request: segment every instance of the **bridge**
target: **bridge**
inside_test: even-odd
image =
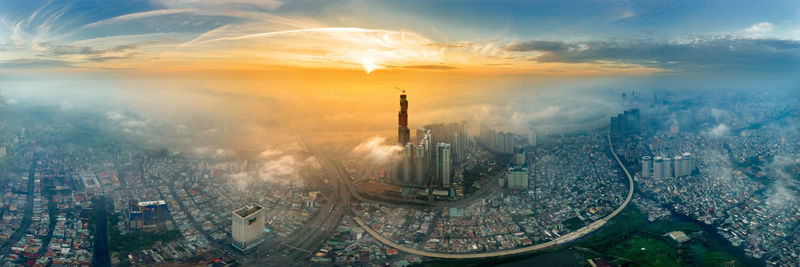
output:
[[[358,217],[354,216],[353,220],[369,234],[380,242],[390,247],[409,253],[421,256],[450,259],[468,259],[483,258],[507,256],[532,252],[554,247],[566,243],[576,240],[602,227],[610,220],[619,214],[629,203],[632,198],[634,190],[634,183],[631,175],[614,151],[610,136],[608,135],[609,148],[616,161],[624,172],[628,179],[629,184],[629,188],[627,196],[624,202],[615,210],[610,214],[603,218],[573,232],[563,235],[556,239],[547,242],[525,247],[508,250],[490,252],[472,253],[444,253],[425,251],[420,250],[403,246],[385,238],[368,226]]]

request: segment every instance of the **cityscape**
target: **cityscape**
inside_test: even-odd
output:
[[[302,1],[64,1],[7,1],[0,3],[0,228],[0,263],[4,266],[760,266],[800,266],[800,74],[800,2],[578,2]]]

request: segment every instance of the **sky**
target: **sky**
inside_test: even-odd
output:
[[[63,109],[95,109],[102,114],[137,114],[132,126],[145,124],[183,126],[199,119],[228,121],[240,131],[235,139],[266,140],[291,126],[311,130],[326,138],[378,135],[391,136],[395,131],[398,87],[409,90],[411,128],[433,122],[468,120],[474,125],[487,122],[501,129],[524,132],[533,124],[542,129],[596,125],[623,108],[614,100],[622,90],[722,88],[772,85],[798,90],[800,67],[800,1],[347,1],[212,0],[92,1],[0,1],[0,92],[10,103],[47,103]]]
[[[0,7],[0,70],[58,69],[144,71],[260,71],[288,66],[312,69],[357,69],[369,73],[381,70],[459,71],[477,73],[521,73],[552,76],[716,74],[746,73],[755,75],[796,72],[800,61],[800,3],[796,1],[428,1],[317,1],[240,0],[97,1],[2,1]]]

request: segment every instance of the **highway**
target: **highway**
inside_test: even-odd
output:
[[[328,203],[322,207],[300,228],[294,231],[291,236],[282,241],[275,239],[270,240],[265,244],[260,245],[261,249],[257,252],[259,264],[273,265],[284,264],[288,262],[296,262],[299,257],[313,253],[320,247],[322,243],[339,224],[348,208],[352,196],[359,198],[361,196],[350,194],[355,191],[348,190],[347,179],[341,179],[340,173],[341,169],[331,159],[324,157],[301,136],[296,135],[301,146],[315,157],[323,170],[329,177],[330,185],[334,190],[333,194],[327,195]]]
[[[531,246],[508,250],[467,254],[457,253],[443,253],[424,251],[406,247],[393,242],[385,238],[366,225],[360,218],[354,215],[354,221],[358,224],[368,233],[379,241],[386,245],[405,252],[422,256],[438,258],[455,259],[469,259],[495,257],[508,256],[517,254],[528,253],[553,247],[578,239],[600,228],[622,211],[629,203],[632,198],[634,190],[634,185],[633,178],[615,152],[609,134],[608,138],[609,148],[616,161],[624,172],[628,179],[629,184],[629,188],[627,196],[624,202],[615,210],[607,216],[573,232],[564,235],[556,239],[543,243]]]

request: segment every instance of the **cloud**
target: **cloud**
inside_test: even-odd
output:
[[[313,64],[320,66],[333,65],[342,65],[359,66],[369,73],[375,70],[398,66],[402,68],[435,69],[441,70],[454,68],[437,63],[444,61],[443,57],[445,48],[429,46],[433,41],[415,33],[399,31],[343,27],[325,27],[319,28],[300,29],[239,34],[225,33],[225,29],[212,29],[213,34],[203,34],[199,37],[179,45],[178,48],[183,48],[206,45],[221,42],[236,42],[237,47],[250,47],[254,49],[269,46],[270,50],[257,53],[257,56],[266,57],[285,61],[285,63],[302,65]]]
[[[797,203],[798,199],[797,190],[797,181],[789,171],[790,168],[796,168],[800,165],[800,161],[797,157],[793,157],[782,155],[778,155],[773,158],[770,163],[765,166],[764,170],[768,176],[773,182],[768,192],[768,197],[765,203],[772,209],[778,209],[787,207],[787,205]]]
[[[796,192],[788,188],[786,182],[782,180],[773,183],[770,188],[767,198],[765,202],[770,209],[779,209],[788,207],[793,204],[797,203],[798,198]]]
[[[516,95],[515,100],[506,101],[501,105],[482,105],[474,109],[471,120],[498,130],[525,133],[535,130],[540,133],[559,133],[591,129],[608,124],[608,117],[618,112],[614,103],[603,100],[599,97],[593,99],[589,98],[590,94],[582,93],[584,98],[576,97],[566,98],[537,95],[529,97]]]
[[[259,156],[263,158],[270,158],[283,154],[283,151],[282,151],[275,149],[267,149],[260,153]]]
[[[65,60],[48,59],[26,58],[16,59],[0,61],[0,69],[33,69],[56,68],[70,68],[74,67],[73,63]]]
[[[757,37],[762,37],[770,33],[772,33],[773,29],[773,24],[769,22],[762,22],[755,24],[747,28],[742,31],[741,32],[743,36],[752,38]]]
[[[300,166],[303,162],[298,162],[294,156],[288,155],[284,155],[268,161],[262,162],[257,172],[257,177],[264,181],[268,181],[296,174],[299,170]]]
[[[229,149],[219,148],[214,148],[206,146],[202,146],[194,148],[191,152],[196,156],[200,158],[212,158],[216,159],[229,158],[235,157],[236,153]]]
[[[730,118],[730,113],[726,110],[714,108],[711,108],[711,111],[710,111],[713,118],[718,122],[724,121]]]
[[[273,11],[282,5],[282,1],[274,0],[160,0],[156,1],[168,6],[173,7],[195,7],[200,6],[204,8],[219,8],[223,9],[228,8],[228,9],[237,8],[256,8],[265,11]]]
[[[121,114],[112,111],[108,111],[106,114],[106,116],[109,120],[116,121],[120,121],[126,118],[126,117]]]
[[[159,10],[154,10],[142,12],[127,14],[111,18],[98,21],[84,25],[81,29],[85,29],[123,22],[142,19],[154,17],[159,16],[171,15],[175,14],[188,13],[196,12],[198,10],[192,9],[161,9]]]
[[[390,68],[412,69],[417,69],[436,70],[447,70],[456,69],[456,67],[445,65],[412,65],[408,66],[387,66]]]
[[[772,158],[770,163],[765,166],[765,170],[768,176],[772,179],[791,180],[792,176],[788,171],[788,168],[800,165],[800,161],[796,160],[795,158],[783,155],[779,155]]]
[[[707,167],[703,168],[711,177],[712,179],[724,181],[729,181],[733,178],[734,170],[731,163],[729,158],[727,156],[716,150],[710,150],[710,152],[705,154],[702,159]]]
[[[530,59],[537,62],[584,63],[618,61],[670,69],[674,71],[745,71],[785,73],[800,70],[800,41],[790,40],[742,38],[734,36],[707,36],[688,39],[671,41],[642,41],[638,40],[618,41],[594,41],[574,42],[539,40],[516,42],[504,47],[508,51],[517,53],[524,52],[536,52]],[[770,28],[762,26],[754,29]]]
[[[386,138],[379,136],[375,136],[362,142],[353,149],[353,152],[364,157],[366,159],[379,164],[387,163],[395,157],[399,156],[399,152],[403,149],[397,145],[393,145],[385,144]]]
[[[729,135],[731,134],[730,129],[726,124],[722,123],[721,123],[716,126],[708,130],[702,132],[703,135],[713,138],[717,138]]]

